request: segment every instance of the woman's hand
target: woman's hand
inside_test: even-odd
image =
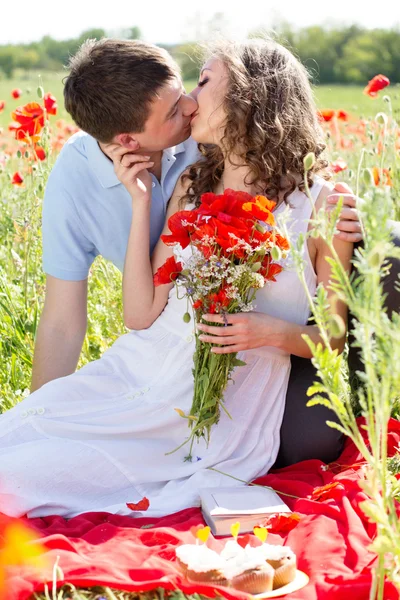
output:
[[[108,154],[113,159],[115,173],[120,181],[126,188],[130,194],[134,203],[138,203],[142,202],[151,203],[152,187],[152,179],[148,169],[154,165],[154,162],[150,161],[150,156],[141,155],[130,152],[125,148],[117,144],[109,144],[104,146]]]
[[[357,205],[362,203],[362,199],[354,195],[350,187],[346,183],[338,182],[327,198],[327,210],[330,211],[335,209],[340,198],[343,198],[343,206],[336,227],[338,231],[336,237],[342,241],[355,243],[362,240],[362,231]]]
[[[198,324],[197,327],[202,333],[199,337],[203,342],[209,342],[223,347],[213,347],[212,352],[223,354],[237,352],[252,349],[263,346],[275,346],[278,339],[284,328],[285,322],[263,313],[252,312],[248,313],[226,314],[226,316],[219,314],[206,314],[202,316],[203,320],[214,323],[229,323],[225,327],[209,325],[204,323]]]

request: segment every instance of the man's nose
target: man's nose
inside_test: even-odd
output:
[[[183,108],[182,108],[184,116],[189,116],[195,112],[197,110],[198,106],[196,99],[189,94],[185,94],[182,98],[182,100]]]

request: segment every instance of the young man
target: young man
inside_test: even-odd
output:
[[[39,327],[35,350],[31,391],[35,391],[48,381],[71,374],[76,368],[87,326],[87,279],[90,266],[98,253],[110,260],[122,271],[132,216],[131,199],[128,192],[116,177],[112,161],[105,148],[112,142],[124,147],[127,151],[149,156],[154,165],[151,170],[153,193],[151,220],[151,253],[163,227],[167,203],[181,173],[198,158],[197,146],[190,138],[190,116],[197,108],[195,100],[184,91],[177,65],[166,51],[143,42],[113,40],[87,41],[70,62],[71,71],[66,80],[64,94],[66,108],[82,131],[71,138],[64,147],[48,180],[43,207],[43,268],[47,276],[45,304]],[[313,383],[314,374],[308,361],[309,371],[302,376],[303,364],[297,369],[295,361],[287,396],[297,398],[298,407],[287,406],[287,412],[296,410],[296,419],[316,415],[312,427],[290,432],[282,447],[298,448],[307,431],[307,438],[314,439],[313,456],[326,460],[333,460],[340,450],[341,442],[338,432],[327,427],[324,422],[333,415],[323,407],[307,410],[305,390]],[[346,239],[357,241],[361,238],[354,197],[346,186],[338,184],[336,198],[344,193],[344,207],[339,227]],[[290,452],[285,462],[291,464]],[[299,397],[299,382],[302,390]]]

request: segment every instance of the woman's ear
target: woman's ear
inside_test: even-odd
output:
[[[115,141],[125,148],[130,150],[132,151],[136,151],[138,150],[140,146],[138,142],[135,137],[131,134],[122,133],[115,136]]]

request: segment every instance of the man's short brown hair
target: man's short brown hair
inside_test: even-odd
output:
[[[179,76],[179,68],[167,51],[154,45],[135,40],[102,39],[85,41],[69,63],[70,72],[65,81],[64,96],[66,109],[78,126],[102,143],[108,143],[119,133],[143,132],[150,110],[150,104],[154,99],[159,89]]]

